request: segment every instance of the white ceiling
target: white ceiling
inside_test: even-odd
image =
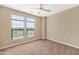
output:
[[[5,4],[1,5],[9,8],[12,8],[18,10],[28,13],[38,16],[49,16],[57,13],[68,9],[74,7],[79,6],[76,4],[43,4],[44,9],[48,9],[52,11],[51,12],[47,12],[41,11],[41,14],[37,13],[40,12],[36,9],[34,8],[39,8],[40,7],[39,4]]]

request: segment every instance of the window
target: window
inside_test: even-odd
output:
[[[26,27],[26,32],[27,30],[26,35],[27,33],[27,38],[30,37],[34,37],[35,35],[35,20],[31,18],[27,18]]]
[[[33,37],[31,38],[35,37],[35,22],[36,24],[35,19],[31,18],[27,18],[27,21],[25,23],[24,18],[23,16],[13,15],[12,13],[11,18],[11,36],[12,40],[19,39],[20,38],[24,38],[24,36],[28,37],[27,38]],[[26,28],[26,30],[23,29]],[[26,25],[25,26],[25,24],[26,24]],[[26,34],[25,33],[26,31]],[[25,34],[25,35],[24,35],[24,34]]]
[[[24,36],[24,17],[15,15],[11,15],[11,25],[12,23],[11,30],[11,38],[14,39],[23,38]]]

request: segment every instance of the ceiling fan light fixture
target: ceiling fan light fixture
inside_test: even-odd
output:
[[[38,10],[38,13],[43,11],[46,12],[51,12],[51,10],[45,9],[44,10],[43,4],[38,5],[41,7],[37,8],[32,8]]]

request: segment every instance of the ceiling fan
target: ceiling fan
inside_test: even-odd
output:
[[[42,5],[41,3],[39,8],[32,8],[34,9],[41,10],[39,11],[51,12],[51,10],[45,9],[43,7],[43,3]]]

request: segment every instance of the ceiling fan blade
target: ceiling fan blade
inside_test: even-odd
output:
[[[42,11],[51,12],[51,10],[45,9],[44,9],[42,4],[41,3],[39,8],[31,8],[34,9]]]
[[[45,9],[43,9],[44,11],[51,12],[51,10]]]

